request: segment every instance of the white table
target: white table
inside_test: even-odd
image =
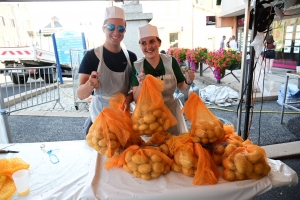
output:
[[[171,172],[167,175],[148,181],[132,177],[134,176],[126,172],[121,168],[114,168],[108,171],[102,168],[105,158],[89,147],[85,141],[66,141],[64,142],[30,143],[15,144],[5,149],[15,150],[19,150],[21,153],[9,154],[0,154],[0,158],[7,157],[5,158],[19,157],[30,164],[30,185],[31,191],[28,195],[21,197],[15,193],[11,199],[29,199],[31,200],[40,199],[104,199],[190,199],[223,199],[250,199],[275,187],[293,185],[297,184],[298,180],[297,174],[290,168],[282,162],[269,159],[271,167],[271,173],[267,176],[259,180],[249,180],[232,182],[228,182],[220,178],[218,184],[214,185],[210,185],[196,186],[192,184],[192,178],[179,173]],[[41,144],[45,144],[45,150],[51,150],[60,149],[53,152],[59,158],[59,163],[53,164],[50,162],[48,154],[43,152],[40,148]],[[4,146],[0,144],[0,149]]]

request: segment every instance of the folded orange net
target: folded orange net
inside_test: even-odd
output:
[[[0,195],[1,199],[9,199],[10,197],[16,190],[14,183],[12,179],[12,174],[17,171],[23,169],[28,169],[30,165],[22,160],[21,158],[13,158],[9,159],[3,158],[4,159],[0,159]]]

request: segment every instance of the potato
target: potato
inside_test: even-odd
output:
[[[95,136],[98,140],[104,139],[103,138],[103,131],[100,131],[96,133]]]
[[[140,125],[145,123],[143,118],[140,118],[138,121],[138,122]]]
[[[128,167],[125,163],[123,166],[123,168],[124,170],[129,173],[133,173]]]
[[[138,171],[138,172],[142,173],[142,174],[151,172],[152,170],[152,165],[150,164],[140,164],[137,169]]]
[[[175,162],[173,162],[171,166],[171,169],[175,172],[181,173],[182,171],[182,169],[180,165],[179,165]]]
[[[182,172],[184,175],[193,177],[195,174],[195,172],[193,168],[190,168],[182,167]]]
[[[180,150],[179,153],[179,163],[180,163],[182,167],[188,168],[188,169],[193,167],[193,156],[191,152],[187,150]]]
[[[136,153],[136,154],[132,156],[132,162],[136,163],[137,164],[144,164],[148,163],[148,158],[144,155]]]
[[[163,126],[165,119],[163,118],[158,118],[158,120],[157,120],[161,126],[162,124]]]
[[[132,127],[134,129],[132,130],[138,131],[139,130],[138,127],[139,129],[139,124],[138,123],[134,123]]]
[[[222,163],[222,156],[219,154],[214,153],[213,152],[212,157],[216,165],[221,165]]]
[[[170,119],[166,119],[163,125],[162,124],[163,130],[167,131],[166,130],[170,127],[171,124]]]
[[[216,136],[215,135],[215,134],[213,130],[207,130],[206,132],[208,139],[210,139]]]
[[[252,163],[256,163],[262,160],[264,156],[263,153],[258,150],[256,150],[252,152],[247,155],[247,159]]]
[[[231,144],[227,145],[227,147],[225,149],[224,155],[225,154],[227,156],[229,156],[233,151],[237,149],[236,145],[232,144]]]
[[[151,123],[155,122],[156,118],[153,114],[148,114],[143,117],[144,122],[148,124],[153,124]]]
[[[264,175],[262,176],[268,175],[271,170],[271,168],[268,163],[265,163],[264,166],[264,170],[262,175]]]
[[[246,173],[245,171],[246,176],[247,176],[253,172],[253,164],[246,159]]]
[[[245,174],[243,173],[241,173],[237,171],[235,171],[235,178],[238,180],[243,180],[245,178]]]
[[[117,136],[113,133],[109,133],[109,139],[112,140],[118,140]]]
[[[151,178],[156,178],[160,176],[161,174],[162,173],[152,171],[151,174]]]
[[[101,147],[107,147],[107,145],[104,138],[102,139],[98,142],[98,145]]]
[[[208,138],[201,138],[201,144],[208,144],[209,142]]]
[[[197,136],[193,136],[195,137],[191,137],[192,141],[195,143],[200,143],[201,141],[201,139]]]
[[[160,109],[156,109],[158,110],[153,111],[153,115],[157,118],[160,118],[162,115],[162,111]]]
[[[160,162],[157,162],[153,163],[152,167],[154,172],[162,173],[164,170],[164,165]]]
[[[204,130],[200,129],[196,129],[195,131],[195,135],[201,138],[206,138],[207,136],[207,134]]]
[[[107,147],[101,147],[100,151],[98,152],[102,155],[105,155],[107,151]]]
[[[101,147],[97,145],[94,145],[93,148],[94,149],[99,152],[101,148]]]
[[[214,153],[221,154],[223,154],[225,151],[225,146],[221,145],[217,146],[216,146],[214,150]]]
[[[149,129],[148,129],[144,131],[144,134],[149,135],[153,134],[153,131]]]
[[[230,161],[229,161],[227,166],[229,166],[227,167],[231,170],[236,170],[236,167],[234,163]]]
[[[224,128],[223,130],[223,125],[222,127],[218,126],[217,125],[214,129],[215,136],[219,139],[223,138],[225,133]]]
[[[153,131],[157,129],[159,126],[160,125],[159,122],[154,122],[149,125],[149,129]]]
[[[259,175],[263,173],[264,169],[264,164],[262,163],[257,163],[253,165],[253,170],[256,174],[260,174]]]
[[[159,156],[155,154],[151,156],[151,160],[154,162],[161,162],[162,160],[163,159]]]
[[[137,171],[137,169],[138,165],[131,161],[132,162],[128,162],[127,165],[127,166],[132,172]]]
[[[169,149],[167,145],[166,144],[162,144],[161,146],[160,144],[161,151],[166,155],[170,154],[169,153]]]
[[[222,174],[224,179],[228,181],[234,181],[236,177],[235,174],[235,172],[231,170],[227,169],[226,168],[223,172],[223,174]]]
[[[149,174],[141,174],[141,178],[144,180],[148,180],[152,179],[151,175]]]
[[[217,141],[218,139],[218,138],[214,136],[215,137],[209,138],[209,143],[213,143]]]
[[[141,178],[141,173],[137,171],[133,171],[133,175],[138,178]]]
[[[247,160],[245,156],[240,153],[237,153],[234,158],[234,163],[238,172],[242,173],[246,173],[247,165]]]
[[[95,137],[92,138],[92,142],[95,146],[97,144],[99,140]]]
[[[154,131],[157,132],[162,132],[163,131],[163,127],[162,126],[158,126],[158,128]]]
[[[259,179],[263,176],[258,174],[257,174],[254,172],[250,173],[252,174],[247,175],[248,178],[253,179]]]
[[[169,165],[167,164],[164,165],[164,170],[162,174],[164,174],[164,175],[168,173],[169,173],[170,169],[171,169]]]
[[[214,126],[212,126],[212,124],[207,121],[201,121],[200,124],[207,130],[214,130]]]
[[[114,140],[112,140],[110,141],[111,145],[111,149],[115,149],[119,147],[120,145],[120,143]]]
[[[132,157],[134,153],[133,151],[127,151],[125,155],[125,162],[128,163],[132,161]]]
[[[140,130],[138,131],[144,131],[148,129],[149,129],[149,125],[147,124],[141,124],[138,129]]]
[[[198,124],[195,125],[195,129],[197,129],[205,131],[205,127],[198,123]]]

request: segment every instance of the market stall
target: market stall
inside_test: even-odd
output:
[[[267,191],[273,188],[283,186],[289,186],[297,184],[298,180],[297,174],[285,164],[279,161],[268,159],[271,169],[270,175],[258,180],[249,180],[229,182],[219,178],[219,182],[215,185],[210,185],[196,186],[192,184],[192,177],[188,177],[180,173],[171,172],[165,175],[155,179],[147,181],[137,178],[126,172],[121,168],[114,168],[108,171],[103,168],[103,164],[106,158],[98,153],[87,145],[86,141],[64,141],[62,142],[30,143],[0,145],[0,149],[4,148],[21,152],[17,153],[0,154],[0,158],[9,158],[18,157],[30,164],[30,193],[25,196],[18,196],[16,191],[11,199],[117,199],[182,199],[186,198],[191,199],[221,199],[250,199]],[[45,148],[40,148],[43,143]],[[49,150],[52,150],[49,155]]]

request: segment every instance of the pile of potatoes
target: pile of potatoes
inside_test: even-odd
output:
[[[109,153],[108,149],[108,145],[104,138],[102,129],[98,130],[100,131],[89,132],[86,138],[88,145],[97,151],[97,152],[110,158],[111,157],[116,154],[122,153],[120,151],[120,147],[121,145],[116,135],[109,129],[108,133],[108,137],[110,142],[110,147],[111,153]]]
[[[193,135],[199,137],[200,140],[198,141],[202,144],[206,144],[213,143],[223,138],[225,134],[225,131],[224,131],[222,122],[219,120],[215,120],[211,122],[202,120],[193,125],[194,132],[193,130]]]
[[[197,169],[197,165],[198,159],[194,152],[193,152],[191,148],[181,148],[177,150],[174,155],[174,161],[171,166],[171,168],[174,172],[183,173],[184,175],[193,177],[195,174]]]
[[[151,105],[147,106],[144,105],[140,107],[136,107],[136,108],[132,116],[133,126],[133,130],[138,132],[141,135],[151,135],[155,133],[156,132],[166,131],[170,127],[171,123],[170,119],[167,118],[167,114],[162,110],[164,109],[156,108],[155,106]]]
[[[170,166],[163,158],[158,155],[160,154],[154,153],[158,150],[150,149],[151,150],[145,149],[139,149],[136,151],[130,150],[126,152],[125,157],[125,164],[123,165],[123,169],[129,173],[132,173],[135,177],[140,178],[144,180],[148,180],[153,179],[166,174],[170,171]]]
[[[259,179],[265,176],[269,173],[271,169],[265,158],[265,154],[263,149],[257,146],[254,151],[248,153],[247,148],[240,147],[242,148],[236,150],[222,162],[225,169],[222,174],[223,178],[229,181],[249,179]]]

